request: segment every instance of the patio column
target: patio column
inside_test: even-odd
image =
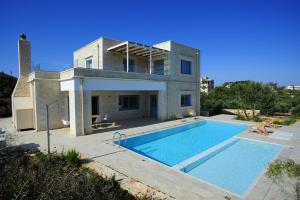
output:
[[[167,105],[167,95],[166,91],[158,91],[158,105],[157,103],[158,107],[158,115],[157,115],[159,120],[166,120],[167,118],[167,109],[166,111]]]
[[[126,55],[127,53],[126,58],[127,63],[126,68],[127,66],[126,71],[129,72],[129,44],[127,41],[126,51]]]
[[[70,133],[75,136],[80,136],[92,132],[92,128],[91,109],[91,91],[89,90],[84,90],[84,80],[82,79],[80,80],[73,80],[76,82],[73,84],[78,86],[71,90],[69,90],[69,101],[70,123]]]
[[[150,51],[149,60],[149,74],[152,74],[152,47],[150,47]]]
[[[81,95],[79,90],[72,90],[74,91],[69,91],[69,103],[70,121],[70,133],[74,136],[78,136],[83,135],[83,131],[82,116],[83,118],[82,111],[82,106]]]

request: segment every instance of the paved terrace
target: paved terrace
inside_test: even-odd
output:
[[[196,179],[192,178],[185,174],[177,171],[171,168],[142,156],[112,144],[112,136],[114,131],[103,132],[74,138],[68,134],[68,130],[59,129],[51,131],[51,145],[52,150],[63,151],[72,148],[79,150],[83,155],[87,156],[98,164],[96,166],[106,166],[112,171],[117,172],[117,178],[130,177],[167,194],[177,199],[193,199],[191,200],[202,199],[212,200],[223,199],[227,195],[232,197],[232,199],[239,199],[239,198],[225,192]],[[273,139],[246,131],[237,136],[253,139],[288,145],[279,155],[280,158],[291,158],[300,164],[300,121],[294,125],[280,128],[279,131],[294,132],[293,138],[289,141],[277,139]],[[196,122],[194,118],[189,118],[183,121],[179,120],[164,122],[141,120],[133,120],[129,122],[124,122],[125,125],[121,131],[129,136],[146,132],[174,126],[186,123]],[[11,128],[11,118],[0,119],[0,127],[5,127],[10,134],[15,138],[15,144],[26,144],[40,147],[42,151],[46,149],[46,133],[30,131],[16,132]],[[260,200],[283,199],[276,185],[273,184],[263,175],[245,199]],[[235,120],[229,115],[220,115],[212,117],[201,117],[201,119],[218,120],[239,123],[256,124]]]

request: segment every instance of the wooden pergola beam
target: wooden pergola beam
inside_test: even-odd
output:
[[[128,53],[131,55],[133,55],[145,57],[149,57],[150,56],[150,52],[151,50],[151,55],[156,56],[163,55],[168,52],[168,51],[154,47],[137,43],[127,41],[119,44],[112,47],[108,48],[108,52],[109,51],[120,53]]]

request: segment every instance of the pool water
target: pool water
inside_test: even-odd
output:
[[[219,187],[243,197],[245,196],[257,179],[264,170],[268,164],[282,150],[282,146],[269,143],[238,139],[237,140],[217,151],[181,169],[184,172],[190,175],[208,182]]]
[[[121,146],[125,147],[138,153],[145,156],[160,162],[169,166],[173,166],[208,149],[240,133],[248,128],[248,126],[244,125],[210,121],[203,121],[191,124],[159,131],[135,137],[127,139],[126,142],[121,140]]]

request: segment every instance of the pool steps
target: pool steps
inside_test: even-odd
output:
[[[175,169],[180,170],[188,166],[196,161],[197,161],[206,157],[214,152],[215,152],[232,143],[238,139],[234,137],[233,137],[217,145],[216,145],[209,149],[194,156],[186,160],[185,160],[178,164],[173,166],[172,168]]]

